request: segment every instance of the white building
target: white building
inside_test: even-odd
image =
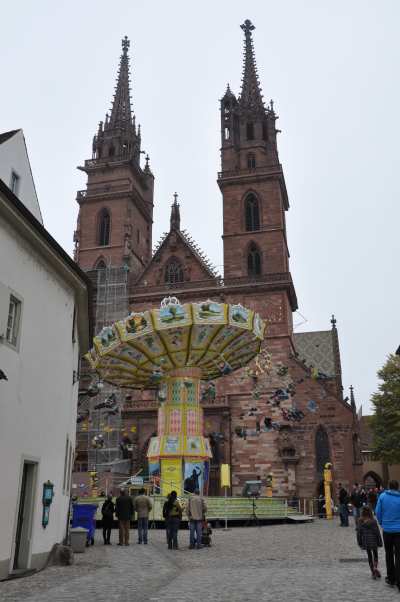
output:
[[[18,129],[0,134],[0,178],[43,225],[43,222],[33,178],[24,135],[22,129]]]
[[[12,137],[0,144],[0,171],[8,180],[0,183],[0,484],[0,579],[14,572],[43,566],[54,543],[62,541],[66,532],[71,472],[74,454],[78,385],[79,356],[89,347],[91,324],[88,318],[90,286],[85,275],[42,226],[40,213],[25,147],[22,131],[18,130]],[[49,481],[54,485],[54,496],[50,505],[48,526],[43,526],[43,485]],[[12,171],[18,176],[16,192],[21,194],[21,201],[10,190]],[[12,154],[1,153],[11,140],[14,146]],[[3,163],[7,154],[8,164]]]

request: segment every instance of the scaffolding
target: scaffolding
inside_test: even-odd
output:
[[[98,488],[108,490],[114,485],[115,478],[119,479],[120,475],[129,475],[131,468],[131,458],[127,457],[126,451],[121,444],[123,440],[123,424],[121,412],[125,399],[120,390],[105,383],[95,397],[86,397],[79,408],[79,412],[84,418],[77,426],[77,439],[82,451],[87,451],[87,468],[89,472],[96,472],[99,479]],[[128,270],[124,268],[114,268],[110,266],[97,271],[97,286],[95,320],[95,333],[100,332],[103,327],[125,317],[128,313]]]

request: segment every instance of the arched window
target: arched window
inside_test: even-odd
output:
[[[183,282],[184,278],[183,269],[182,265],[178,259],[172,258],[167,264],[165,270],[165,282],[171,284],[176,283]]]
[[[246,126],[246,130],[247,140],[253,140],[254,138],[254,125],[252,122],[248,122]]]
[[[259,206],[258,201],[254,194],[249,194],[246,199],[245,204],[245,221],[246,231],[256,231],[260,229]]]
[[[254,169],[256,166],[256,162],[255,155],[251,153],[247,155],[247,167],[250,169]]]
[[[326,463],[330,461],[330,457],[329,442],[328,435],[325,429],[321,426],[319,426],[316,432],[315,438],[316,460],[316,467],[317,475],[322,479],[323,475],[323,471]]]
[[[247,260],[248,276],[257,276],[261,274],[261,256],[257,246],[252,242],[248,251]]]
[[[99,246],[108,246],[110,243],[110,215],[108,210],[104,208],[101,211],[99,217],[98,241]]]
[[[115,148],[112,144],[109,148],[109,156],[112,157],[115,155]]]
[[[106,269],[106,265],[104,260],[102,259],[100,259],[97,263],[95,267],[95,269],[100,270],[104,270]]]

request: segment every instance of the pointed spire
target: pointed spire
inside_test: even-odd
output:
[[[354,415],[356,412],[356,406],[354,392],[354,388],[352,384],[349,389],[350,391],[350,402]]]
[[[244,42],[244,51],[243,70],[242,87],[239,102],[242,108],[259,111],[265,111],[264,104],[262,98],[260,83],[259,83],[254,51],[252,36],[252,31],[256,28],[248,19],[240,26],[244,32],[245,37]]]
[[[180,208],[179,210],[180,205],[177,203],[177,199],[178,195],[175,191],[174,196],[174,201],[171,207],[170,227],[170,231],[175,230],[180,230]]]
[[[128,51],[130,44],[129,40],[126,35],[122,40],[122,49],[123,51],[121,56],[116,89],[113,101],[110,119],[110,123],[111,127],[126,127],[127,125],[131,125],[132,120],[131,103],[129,81],[129,60]]]
[[[230,98],[235,98],[235,96],[232,91],[228,82],[226,90],[223,97],[222,97],[223,99]]]
[[[97,160],[118,161],[124,160],[135,163],[140,168],[141,141],[140,134],[140,129],[136,132],[135,118],[131,107],[129,71],[129,60],[128,51],[130,44],[129,40],[126,35],[122,40],[122,55],[121,55],[114,97],[112,103],[111,113],[106,115],[105,122],[99,130],[93,142],[93,159]]]

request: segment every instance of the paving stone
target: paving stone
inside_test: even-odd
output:
[[[385,586],[383,577],[380,582],[371,580],[365,554],[356,545],[354,528],[340,528],[337,523],[321,520],[310,524],[278,525],[232,529],[228,531],[214,530],[212,547],[199,550],[188,550],[188,530],[181,531],[179,535],[180,550],[167,550],[164,530],[151,530],[149,545],[136,545],[136,532],[131,532],[132,544],[128,547],[102,546],[98,532],[95,546],[88,548],[84,554],[75,556],[76,562],[72,567],[52,567],[32,576],[0,584],[0,601],[5,602],[66,602],[81,600],[88,602],[189,602],[203,600],[207,602],[221,601],[238,602],[248,601],[301,602],[346,602],[357,598],[367,602],[382,598],[387,602],[400,599],[400,593]],[[380,563],[385,576],[384,554],[380,550]],[[115,530],[112,537],[118,538]]]

